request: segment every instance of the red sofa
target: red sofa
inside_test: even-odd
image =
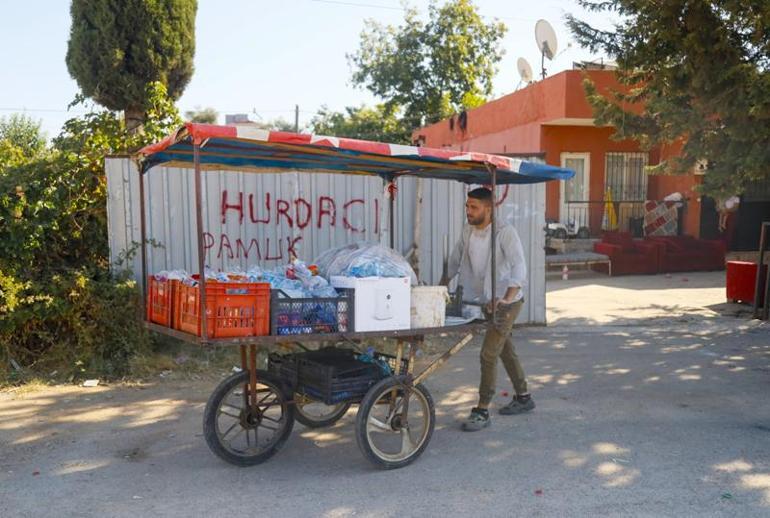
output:
[[[659,244],[651,243],[640,240],[634,240],[631,234],[627,232],[605,232],[602,237],[602,241],[594,244],[594,251],[608,256],[611,261],[612,275],[645,274],[653,274],[658,273]],[[594,265],[594,270],[607,273],[607,265]]]
[[[644,240],[657,246],[659,273],[722,270],[725,266],[725,246],[722,241],[698,239],[691,236],[649,236]]]

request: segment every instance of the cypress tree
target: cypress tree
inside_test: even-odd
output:
[[[76,80],[84,95],[109,109],[123,111],[127,128],[138,130],[144,121],[146,84],[157,80],[164,84],[171,99],[178,100],[192,76],[195,45],[195,18],[198,0],[73,0],[71,4],[72,23],[66,61],[71,76]]]

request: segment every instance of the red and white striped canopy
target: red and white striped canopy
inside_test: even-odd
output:
[[[375,175],[391,180],[404,175],[455,180],[471,184],[485,184],[490,182],[490,170],[495,169],[498,184],[519,183],[534,183],[552,180],[566,180],[574,175],[573,171],[505,156],[401,145],[338,137],[270,131],[248,126],[228,126],[188,123],[162,141],[145,147],[137,153],[144,172],[158,164],[190,168],[194,162],[194,147],[199,146],[199,166],[204,169],[239,170],[262,172],[296,171]]]

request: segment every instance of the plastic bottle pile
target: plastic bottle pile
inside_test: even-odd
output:
[[[267,270],[263,270],[256,266],[249,269],[246,275],[251,279],[259,279],[251,282],[269,282],[272,289],[279,289],[292,298],[332,298],[338,296],[336,290],[330,286],[327,279],[319,275],[314,266],[308,267],[303,261],[297,261],[289,265]]]
[[[303,261],[297,261],[289,265],[285,265],[270,269],[263,269],[258,266],[252,266],[245,272],[239,269],[233,269],[226,271],[216,271],[206,267],[205,276],[207,280],[227,283],[250,282],[269,282],[272,289],[277,289],[282,291],[291,298],[333,298],[338,296],[337,292],[326,279],[318,275],[314,266],[307,266]],[[194,286],[199,282],[185,270],[173,270],[171,271],[161,271],[153,276],[158,280],[177,280],[187,285]]]
[[[399,278],[410,277],[412,285],[417,285],[417,278],[409,263],[404,257],[394,250],[376,243],[368,242],[361,242],[328,250],[320,255],[316,261],[319,273],[324,277],[341,276],[362,278],[367,277],[395,277]]]
[[[176,280],[180,281],[188,285],[194,285],[198,283],[184,270],[174,270],[168,271],[164,270],[159,272],[152,275],[153,278],[159,281]]]
[[[375,243],[363,242],[329,250],[320,256],[316,266],[297,261],[270,269],[252,266],[245,271],[237,268],[226,271],[216,271],[207,267],[204,273],[206,280],[224,283],[269,283],[272,290],[279,290],[284,295],[276,297],[271,304],[272,334],[281,335],[345,332],[353,322],[348,317],[350,309],[349,299],[343,297],[332,287],[327,279],[334,275],[353,277],[410,277],[413,285],[417,283],[416,277],[407,260],[393,250]],[[158,281],[177,280],[188,286],[198,286],[198,278],[183,270],[160,271],[153,277]],[[385,370],[386,366],[374,357],[365,357]]]
[[[416,275],[406,259],[394,250],[372,242],[361,242],[328,250],[320,255],[316,262],[317,266],[308,266],[303,260],[269,269],[252,266],[245,272],[237,268],[226,271],[216,271],[207,267],[205,271],[205,279],[221,282],[269,282],[272,289],[279,289],[292,298],[331,298],[339,296],[328,280],[331,276],[362,277],[410,277],[413,285],[417,284]],[[159,280],[178,280],[188,285],[197,285],[197,280],[184,270],[160,271],[153,276]]]

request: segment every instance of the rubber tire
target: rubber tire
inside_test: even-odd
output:
[[[590,230],[586,227],[581,227],[578,229],[577,236],[575,236],[579,239],[589,239],[590,237]]]
[[[294,407],[294,419],[298,422],[309,428],[322,428],[330,426],[334,424],[342,418],[346,414],[352,403],[345,403],[341,409],[335,414],[328,418],[320,420],[314,420],[309,418],[304,414],[295,403]]]
[[[556,239],[560,239],[562,240],[567,239],[567,232],[564,228],[559,228],[555,230],[553,235]]]
[[[271,448],[255,456],[246,457],[233,454],[223,447],[218,438],[216,431],[216,413],[222,399],[237,385],[245,385],[249,378],[249,372],[244,370],[231,375],[219,384],[209,398],[203,414],[203,432],[205,441],[212,452],[225,461],[231,464],[243,467],[261,464],[277,453],[284,445],[291,433],[294,423],[294,406],[288,403],[287,391],[279,378],[267,371],[257,370],[257,378],[259,382],[266,381],[280,391],[285,404],[286,418],[288,422],[279,439]]]
[[[377,456],[372,450],[367,439],[366,430],[366,417],[380,394],[388,387],[398,388],[405,382],[405,376],[392,376],[382,380],[369,389],[359,407],[356,420],[356,438],[359,448],[365,457],[377,467],[383,469],[397,469],[405,466],[413,462],[423,453],[430,441],[435,427],[435,407],[431,394],[423,384],[414,385],[413,389],[421,392],[427,401],[430,418],[426,439],[413,455],[407,459],[396,462],[384,460]]]

